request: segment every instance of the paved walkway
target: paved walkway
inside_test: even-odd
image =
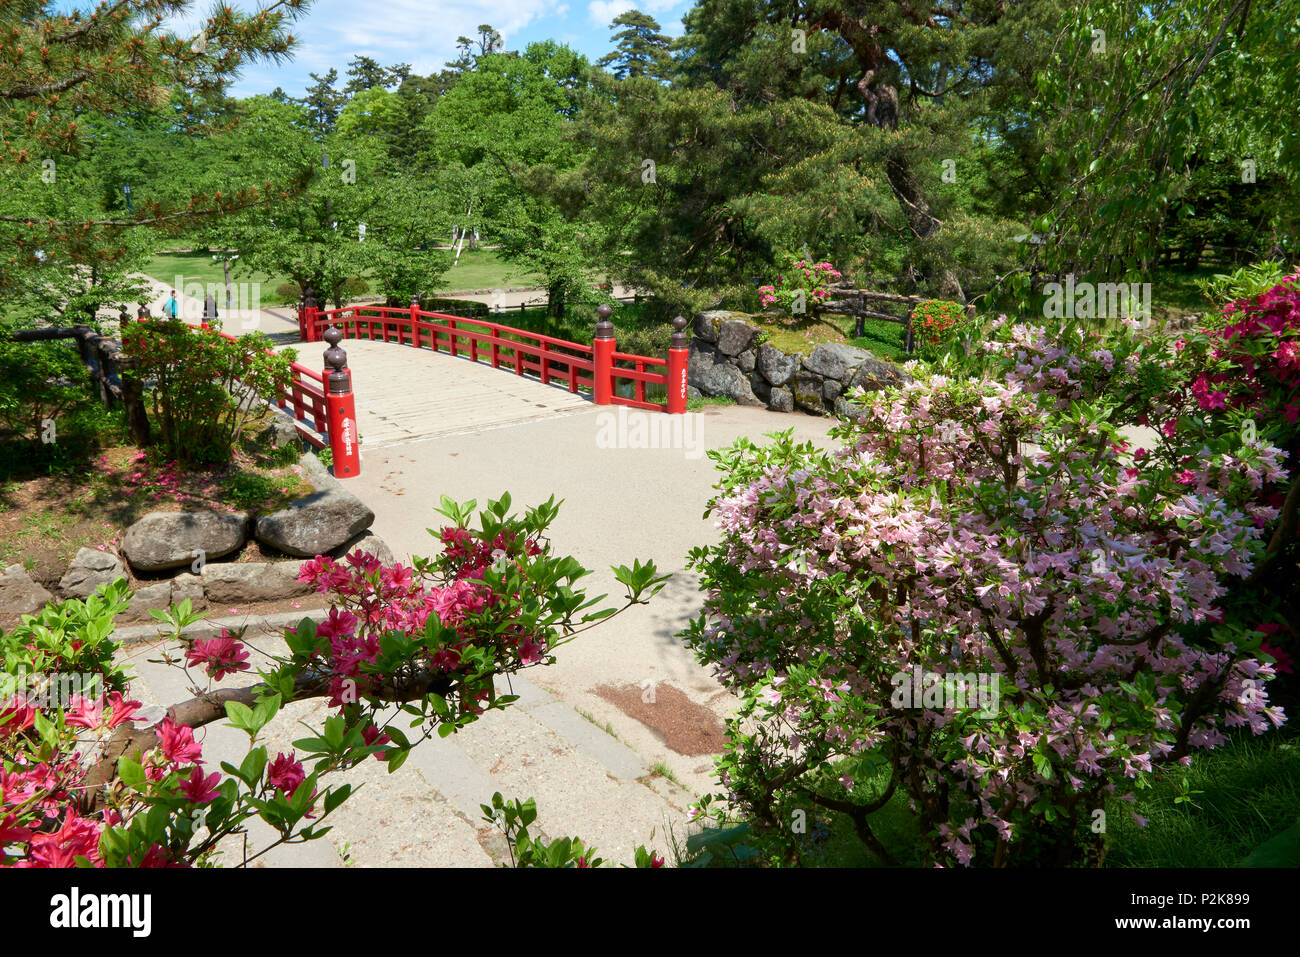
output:
[[[628,862],[637,843],[670,855],[671,836],[685,840],[687,805],[712,788],[712,756],[687,740],[716,736],[733,700],[675,637],[700,610],[697,578],[684,570],[688,550],[717,538],[711,521],[701,518],[716,475],[704,449],[725,447],[739,437],[792,428],[797,439],[824,443],[830,420],[743,407],[713,407],[681,417],[597,407],[565,390],[427,350],[347,339],[362,438],[362,475],[344,483],[377,513],[373,531],[388,542],[399,560],[436,553],[437,545],[426,531],[443,523],[433,508],[442,494],[483,504],[509,490],[517,511],[555,496],[563,505],[549,535],[558,554],[571,554],[594,572],[585,582],[590,595],[622,596],[609,566],[650,558],[674,578],[649,605],[636,607],[563,647],[554,666],[529,669],[512,683],[521,700],[505,712],[490,714],[455,736],[423,742],[393,776],[377,761],[337,778],[365,785],[330,818],[335,829],[318,842],[277,848],[256,863],[271,866],[491,865],[503,850],[479,817],[493,793],[537,800],[541,832],[549,837],[580,836],[610,861]],[[122,648],[141,676],[134,690],[147,703],[171,703],[188,695],[179,671],[149,662],[159,649],[136,645]],[[300,720],[319,726],[327,712],[320,700],[293,704],[264,732],[273,755],[304,735]],[[212,724],[205,729],[205,756],[213,768],[247,750],[245,734]],[[639,428],[655,429],[676,419],[680,431],[662,433],[657,448],[627,448]],[[255,640],[258,649],[282,648],[279,638]],[[252,849],[269,843],[259,831],[249,837]],[[228,847],[227,863],[238,863],[238,848]]]
[[[432,350],[368,340],[345,340],[341,345],[345,348],[352,375],[357,414],[357,426],[363,451],[440,435],[473,432],[591,409],[589,401],[582,396],[464,358],[433,354]],[[323,367],[322,345],[296,345],[302,362],[312,368]]]

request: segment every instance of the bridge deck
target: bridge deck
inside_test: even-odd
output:
[[[359,434],[363,451],[439,436],[458,434],[570,414],[592,408],[589,398],[569,393],[565,386],[544,385],[532,379],[482,363],[397,344],[348,339],[340,343],[346,351],[353,380]],[[325,344],[296,344],[300,362],[314,369],[324,366],[319,355]]]

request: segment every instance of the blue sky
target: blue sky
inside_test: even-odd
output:
[[[332,66],[342,75],[353,53],[367,55],[386,65],[411,62],[414,73],[436,72],[456,56],[455,41],[458,35],[472,36],[479,23],[489,23],[504,35],[507,50],[523,49],[532,41],[550,39],[565,43],[594,59],[612,50],[609,25],[614,16],[634,7],[655,16],[669,36],[681,35],[681,17],[692,6],[688,0],[418,0],[317,0],[291,30],[299,42],[293,60],[280,66],[261,64],[248,65],[230,90],[236,97],[270,92],[278,85],[291,95],[301,95],[312,71],[322,74]],[[189,17],[174,26],[179,31],[194,30],[208,4],[195,2]],[[260,5],[254,0],[232,0],[237,8],[251,12]],[[89,10],[89,2],[59,3],[59,7]]]

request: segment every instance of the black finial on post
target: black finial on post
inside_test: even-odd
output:
[[[150,314],[149,309],[146,303],[140,301],[137,313],[137,319],[141,321],[150,318]]]
[[[689,347],[689,338],[685,330],[688,321],[681,315],[675,317],[672,323],[674,330],[672,334],[670,348],[675,349],[684,349]]]
[[[317,304],[312,286],[308,285],[305,290],[305,297],[304,299],[305,307],[309,309],[316,308]]]
[[[119,329],[124,329],[129,323],[130,319],[128,310],[125,304],[121,304],[119,314]]]
[[[329,346],[324,353],[324,360],[328,373],[328,390],[330,394],[346,394],[351,392],[350,373],[347,368],[347,354],[339,345],[343,338],[343,332],[336,326],[331,326],[324,333],[323,337]]]
[[[610,318],[613,309],[607,304],[602,304],[597,309],[598,321],[595,327],[594,338],[599,339],[610,339],[614,338],[614,328]]]

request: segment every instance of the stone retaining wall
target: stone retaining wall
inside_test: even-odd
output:
[[[741,405],[766,407],[774,411],[790,412],[796,409],[812,414],[848,416],[853,411],[844,394],[855,388],[876,391],[911,379],[900,367],[875,357],[870,351],[840,343],[821,343],[806,354],[789,354],[760,341],[760,329],[751,323],[747,314],[719,310],[697,313],[690,350],[688,385],[696,394],[729,398]]]

